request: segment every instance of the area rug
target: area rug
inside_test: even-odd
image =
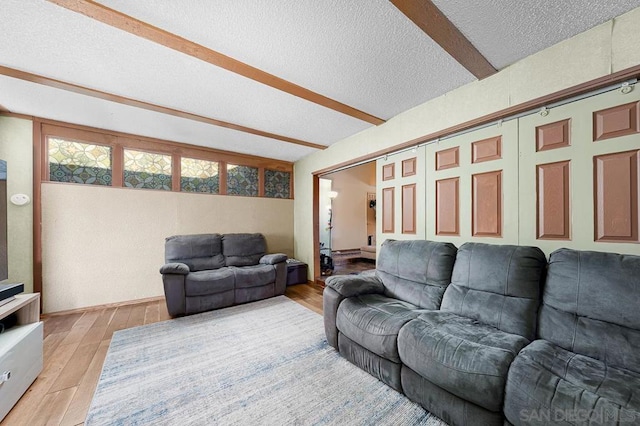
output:
[[[285,424],[310,425],[347,424],[352,425],[445,425],[442,421],[343,358],[326,342],[322,317],[281,295],[271,299],[116,332],[113,336],[85,425],[210,425],[281,425]]]

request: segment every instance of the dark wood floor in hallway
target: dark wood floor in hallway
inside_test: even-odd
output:
[[[363,259],[346,259],[344,260],[336,261],[334,265],[334,269],[331,276],[340,275],[344,275],[357,274],[369,270],[375,269],[375,261],[371,260]],[[327,276],[316,277],[316,281],[324,285],[324,281],[329,277]]]

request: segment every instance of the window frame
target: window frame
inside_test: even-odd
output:
[[[265,171],[269,170],[290,173],[289,200],[294,199],[293,183],[294,179],[293,163],[260,157],[223,151],[210,148],[117,132],[108,131],[82,126],[42,119],[34,120],[34,128],[38,128],[40,135],[40,143],[35,156],[36,165],[39,163],[40,181],[56,184],[83,185],[79,183],[50,181],[48,155],[48,141],[49,137],[87,144],[99,145],[111,148],[112,186],[99,185],[100,187],[169,192],[180,192],[186,194],[211,195],[227,195],[227,164],[258,168],[258,196],[232,195],[237,197],[266,198],[284,200],[286,198],[265,197]],[[139,188],[129,188],[124,185],[124,149],[171,156],[172,184],[171,191],[161,189]],[[181,191],[181,161],[182,157],[191,159],[218,162],[219,184],[219,193]]]
[[[58,181],[53,181],[50,179],[51,173],[50,167],[49,138],[62,140],[66,142],[77,143],[85,145],[91,145],[110,148],[111,160],[111,185],[95,185],[102,187],[113,187],[114,173],[114,150],[112,145],[89,141],[76,138],[56,136],[54,135],[48,134],[44,136],[43,149],[43,162],[45,163],[43,166],[43,177],[46,176],[46,180],[53,183],[79,184],[81,183]],[[90,185],[92,184],[80,184],[82,185]]]
[[[151,190],[167,192],[173,192],[175,185],[175,172],[174,174],[175,158],[171,153],[167,152],[162,152],[158,150],[139,149],[134,147],[128,146],[121,146],[122,162],[122,183],[121,187],[126,189],[147,190]],[[148,188],[141,188],[127,187],[124,181],[125,165],[124,150],[135,151],[147,154],[166,156],[170,156],[171,168],[171,188],[167,190],[168,189]]]
[[[234,162],[225,163],[225,171],[224,169],[225,177],[225,195],[228,191],[227,185],[228,181],[228,166],[231,165],[238,167],[248,167],[257,169],[258,173],[258,183],[257,181],[258,192],[256,196],[251,195],[231,194],[229,195],[236,197],[248,197],[252,198],[261,197],[265,197],[264,192],[264,168],[257,167],[252,165],[241,164]]]
[[[180,155],[178,161],[180,169],[178,174],[180,179],[179,186],[179,192],[191,194],[199,194],[218,195],[222,195],[222,168],[224,163],[225,171],[225,191],[226,189],[226,163],[214,159],[208,158],[198,158],[194,156],[186,155]],[[181,182],[182,176],[182,159],[186,159],[213,162],[218,163],[218,193],[205,192],[193,191],[182,191],[182,186]]]

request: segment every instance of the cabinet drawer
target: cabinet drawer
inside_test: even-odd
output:
[[[0,378],[6,372],[10,372],[10,379],[0,384],[0,420],[2,420],[38,376],[43,367],[43,322],[37,322],[12,328],[0,335]]]

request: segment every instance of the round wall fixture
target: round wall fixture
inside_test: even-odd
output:
[[[30,198],[28,195],[24,194],[15,194],[10,197],[10,199],[11,203],[18,206],[22,206],[27,204],[30,202]]]

